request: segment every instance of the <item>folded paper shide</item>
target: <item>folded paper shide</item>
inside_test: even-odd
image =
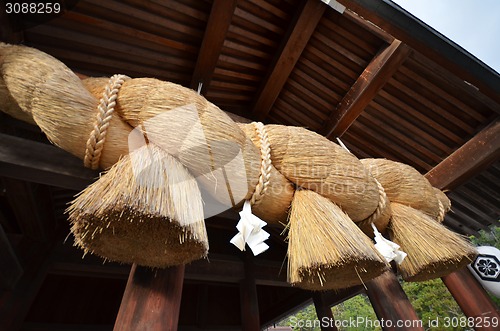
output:
[[[269,237],[263,226],[285,228],[286,237],[275,239],[288,241],[288,280],[293,285],[312,290],[338,289],[361,284],[380,275],[389,268],[388,261],[394,259],[403,278],[412,281],[432,279],[462,268],[473,260],[478,252],[465,240],[440,224],[451,205],[446,195],[432,186],[417,170],[405,164],[383,159],[360,159],[336,143],[306,128],[258,123],[237,123],[223,111],[195,91],[174,83],[150,78],[131,78],[121,75],[105,78],[80,78],[57,59],[36,49],[0,43],[0,110],[15,118],[38,126],[53,144],[82,159],[82,165],[104,171],[99,178],[76,197],[67,211],[76,246],[109,260],[153,267],[182,265],[209,255],[209,239],[205,226],[211,217],[229,208],[241,210],[236,236],[226,239],[243,251],[247,244],[255,255],[272,248],[265,242]]]
[[[245,201],[241,212],[239,213],[240,219],[236,227],[239,231],[238,234],[233,237],[230,242],[244,252],[246,243],[249,246],[255,256],[260,254],[268,249],[269,247],[264,241],[268,239],[270,235],[262,229],[262,228],[268,224],[253,214],[251,210],[251,205],[249,201]]]

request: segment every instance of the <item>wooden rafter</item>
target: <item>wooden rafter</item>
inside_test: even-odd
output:
[[[228,1],[224,0],[215,0],[213,4],[205,32],[204,38],[200,50],[190,86],[193,89],[197,89],[199,83],[203,83],[202,92],[206,91],[210,83],[215,68],[223,46],[226,35],[232,20],[237,1],[235,0]]]
[[[468,180],[489,166],[500,158],[500,116],[489,125],[432,169],[425,175],[432,185],[442,190],[455,188]]]
[[[466,52],[457,48],[455,44],[436,34],[434,30],[429,28],[424,24],[418,23],[413,18],[394,8],[392,2],[365,0],[336,0],[372,24],[376,25],[407,44],[430,59],[452,72],[461,79],[473,84],[482,92],[497,102],[500,102],[499,85],[499,76],[491,74],[492,69],[490,69],[472,57]]]
[[[323,134],[328,138],[339,137],[348,129],[361,113],[367,105],[371,102],[378,92],[397,70],[410,54],[411,49],[399,40],[395,40],[390,44],[381,48],[341,101],[329,120],[325,125]]]
[[[260,88],[255,102],[252,108],[252,112],[257,119],[264,120],[269,113],[275,101],[278,97],[290,74],[316,28],[326,9],[326,5],[320,1],[312,0],[308,0],[303,7],[297,12],[301,13],[293,23],[285,41],[271,67],[272,69],[267,76]]]

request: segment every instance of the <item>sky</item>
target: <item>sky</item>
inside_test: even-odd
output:
[[[500,72],[500,0],[391,0],[462,47],[498,72]]]

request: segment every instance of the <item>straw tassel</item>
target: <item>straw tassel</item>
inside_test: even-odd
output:
[[[289,218],[288,275],[288,280],[291,284],[305,289],[316,290],[338,289],[360,284],[382,274],[387,268],[387,264],[375,249],[373,244],[341,209],[331,201],[310,190],[301,189],[296,191],[292,204]]]

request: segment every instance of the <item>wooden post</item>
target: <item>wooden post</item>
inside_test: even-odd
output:
[[[185,267],[184,265],[160,270],[152,270],[148,268],[140,267],[134,264],[132,267],[113,331],[176,331],[178,326],[181,299]]]
[[[390,270],[380,276],[366,283],[367,293],[371,303],[384,331],[393,330],[424,330],[422,323],[411,304],[393,272]]]
[[[242,331],[260,331],[260,319],[258,303],[258,299],[255,279],[254,276],[254,270],[253,257],[250,252],[245,252],[245,278],[240,283],[240,303],[241,311]]]
[[[335,323],[332,311],[329,305],[326,302],[322,292],[315,292],[313,295],[313,300],[318,320],[320,321],[320,326],[322,331],[336,331],[338,330]]]
[[[468,269],[464,268],[446,276],[442,277],[442,280],[464,313],[469,318],[473,318],[473,326],[476,331],[493,331],[499,329],[500,315],[497,308],[478,281],[473,276]],[[491,323],[496,320],[495,324]]]

